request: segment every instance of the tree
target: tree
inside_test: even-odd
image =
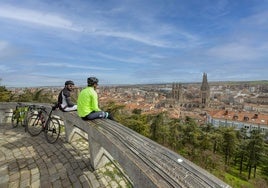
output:
[[[225,164],[228,165],[230,164],[230,160],[234,153],[236,149],[236,145],[237,141],[235,131],[234,132],[233,128],[225,127],[222,128],[223,137],[222,150],[224,154],[225,160]]]
[[[126,115],[124,110],[125,106],[126,105],[121,105],[117,104],[113,101],[109,101],[109,102],[101,108],[105,109],[103,110],[106,111],[112,114],[115,119],[119,122],[123,124],[123,120],[125,119],[127,115]]]
[[[142,110],[140,109],[135,108],[132,112],[134,114],[141,115]]]
[[[235,165],[238,160],[239,160],[239,170],[240,174],[242,174],[243,168],[243,162],[245,161],[247,152],[248,138],[247,134],[247,130],[243,128],[238,132],[237,136],[238,140],[238,145],[237,149],[235,153]]]
[[[175,151],[177,151],[180,147],[181,145],[182,147],[180,134],[182,131],[182,125],[180,120],[176,119],[172,119],[169,123],[168,125],[169,127],[169,135],[168,144],[171,148],[172,149]]]
[[[0,86],[0,102],[9,102],[11,95],[11,91],[8,91],[5,86]]]
[[[32,99],[33,101],[37,101],[42,102],[42,98],[43,100],[44,96],[42,96],[42,93],[44,89],[40,89],[38,90],[34,93],[32,95]]]
[[[130,128],[140,134],[144,135],[144,136],[148,137],[148,128],[149,126],[147,122],[148,122],[147,120],[147,116],[145,115],[140,115],[134,114],[124,119],[122,124]]]
[[[266,178],[268,182],[268,158],[267,159],[268,153],[268,144],[264,143],[264,147],[263,152],[261,158],[261,163],[262,163],[261,167],[261,171],[264,176],[267,177],[267,178]]]
[[[189,150],[188,153],[188,155],[192,160],[196,158],[197,154],[196,152],[199,148],[200,145],[201,131],[198,127],[195,121],[191,118],[186,116],[184,129],[183,130],[183,138],[184,142]]]
[[[211,137],[211,139],[213,143],[213,153],[217,153],[221,148],[219,147],[222,145],[220,145],[223,141],[223,137],[222,133],[220,129],[215,129]]]
[[[206,124],[205,126],[204,124],[201,128],[202,131],[200,132],[201,136],[200,145],[201,150],[205,150],[210,149],[212,148],[212,144],[214,144],[210,141],[214,138],[213,135],[214,137],[214,132],[215,130],[212,124]]]
[[[24,89],[23,93],[19,95],[17,101],[22,102],[33,102],[33,94],[34,96],[33,91],[32,93],[30,89]]]
[[[164,122],[164,113],[160,113],[153,117],[153,118],[152,122],[150,126],[150,135],[151,139],[157,142],[161,141],[160,140],[161,132],[162,131],[161,128],[163,126]]]
[[[263,151],[264,151],[264,143],[262,135],[260,130],[252,130],[250,136],[251,134],[248,146],[248,179],[250,179],[251,175],[251,171],[253,167],[254,169],[254,179],[256,176],[256,171],[257,167],[260,163]]]

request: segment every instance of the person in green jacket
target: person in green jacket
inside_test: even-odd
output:
[[[99,108],[98,103],[98,95],[96,91],[96,89],[98,85],[98,79],[95,77],[89,77],[87,80],[88,87],[85,88],[79,93],[77,103],[77,110],[79,117],[80,117],[85,120],[91,120],[99,118],[107,118],[113,120],[114,120],[110,113],[103,111]]]

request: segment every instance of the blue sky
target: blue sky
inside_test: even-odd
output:
[[[72,79],[77,85],[86,85],[86,79],[90,76],[95,76],[99,78],[101,84],[132,84],[178,82],[201,82],[203,73],[206,72],[208,76],[208,81],[227,81],[268,80],[268,0],[120,0],[42,0],[0,0],[0,84],[9,87],[56,86],[62,86],[66,80]]]

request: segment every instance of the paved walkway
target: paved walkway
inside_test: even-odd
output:
[[[48,188],[73,187],[77,188],[82,187],[89,188],[87,187],[98,188],[107,187],[113,188],[120,187],[122,188],[131,186],[114,165],[111,163],[104,167],[96,171],[92,170],[89,160],[88,145],[82,138],[78,138],[71,144],[67,143],[61,138],[54,144],[47,143],[43,133],[36,137],[32,137],[27,133],[25,133],[23,127],[12,128],[12,125],[2,124],[0,126],[0,188],[24,188],[28,187],[35,188]]]

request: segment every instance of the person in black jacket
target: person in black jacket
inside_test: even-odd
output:
[[[69,80],[65,82],[65,86],[61,91],[58,96],[58,102],[59,108],[63,111],[67,112],[69,111],[73,111],[77,110],[77,105],[72,102],[71,100],[71,96],[70,92],[72,92],[74,88],[74,82],[70,80]]]

